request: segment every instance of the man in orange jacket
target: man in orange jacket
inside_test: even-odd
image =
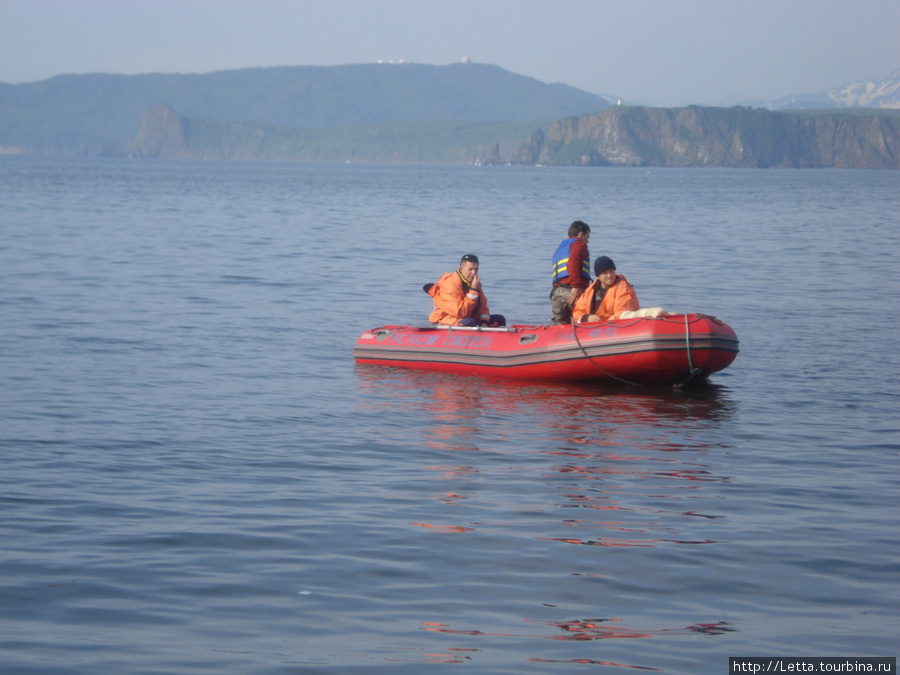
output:
[[[601,256],[596,259],[594,266],[594,271],[597,278],[578,299],[573,310],[573,319],[578,323],[598,322],[618,318],[622,312],[628,310],[633,311],[639,309],[639,303],[634,289],[627,281],[625,277],[616,273],[616,267],[612,259],[606,256]]]
[[[479,263],[477,256],[472,254],[462,255],[459,267],[454,273],[445,273],[427,292],[432,297],[435,306],[429,317],[430,322],[439,324],[469,326],[506,326],[505,319],[502,315],[491,315],[478,273]]]

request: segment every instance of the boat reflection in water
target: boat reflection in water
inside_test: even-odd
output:
[[[562,543],[607,546],[654,546],[663,541],[685,543],[710,543],[707,538],[684,537],[669,521],[671,517],[714,519],[719,516],[689,503],[704,494],[703,486],[729,480],[716,469],[716,452],[728,449],[721,434],[709,435],[709,430],[727,424],[735,408],[725,389],[711,385],[689,392],[631,392],[626,390],[573,385],[523,387],[495,381],[407,371],[366,367],[358,369],[363,406],[368,413],[398,414],[420,420],[412,429],[427,452],[427,458],[450,457],[458,461],[428,465],[436,476],[455,485],[431,497],[445,501],[474,498],[484,490],[486,474],[499,473],[493,485],[519,483],[522,491],[512,490],[509,495],[530,502],[530,507],[557,513],[567,532],[556,530],[539,535]],[[489,460],[479,460],[459,453],[488,454]],[[534,505],[535,494],[542,494],[546,502]],[[467,523],[451,523],[450,527],[472,527]],[[407,439],[411,425],[405,424],[402,432]],[[590,528],[592,537],[581,533]]]
[[[665,596],[674,578],[695,567],[726,535],[723,487],[730,482],[727,458],[736,406],[726,387],[710,385],[690,391],[651,391],[621,387],[581,385],[531,385],[435,373],[365,366],[357,368],[359,417],[379,416],[378,430],[397,428],[397,445],[407,449],[395,459],[405,473],[403,490],[419,499],[407,527],[425,537],[451,537],[450,565],[475,566],[471,583],[489,585],[494,593],[522,594],[522,583],[544,600],[543,609],[519,610],[518,629],[509,632],[505,619],[494,621],[454,615],[422,617],[422,630],[482,640],[523,639],[581,641],[711,635],[732,630],[725,617],[670,613],[664,621],[650,613],[642,619],[622,618],[621,598]],[[588,605],[556,603],[558,587],[568,589],[575,583],[584,583]],[[672,565],[677,572],[661,572],[660,555]],[[442,545],[427,538],[422,545],[429,549]],[[506,581],[507,566],[517,572]],[[600,619],[589,613],[604,608]]]
[[[669,643],[735,630],[725,616],[676,610],[639,612],[634,605],[670,594],[672,584],[696,583],[688,578],[726,536],[723,489],[730,481],[722,456],[729,451],[736,406],[725,387],[710,385],[682,392],[585,385],[532,385],[411,370],[358,366],[358,417],[379,416],[378,430],[396,429],[398,471],[405,472],[399,488],[416,499],[407,527],[419,535],[425,564],[457,577],[466,568],[457,592],[472,603],[488,587],[498,609],[492,614],[457,612],[444,616],[423,610],[421,629],[457,641],[442,658],[460,658],[460,649],[499,648],[498,642],[519,642],[527,661],[548,663],[544,650],[535,644],[534,659],[527,659],[529,641],[560,641],[560,646],[648,638]],[[558,663],[600,663],[643,669],[631,653],[611,659],[589,659],[581,652],[561,655]]]
[[[406,420],[411,414],[419,417],[425,447],[503,451],[507,443],[513,443],[515,451],[527,451],[535,443],[538,452],[580,453],[587,446],[634,446],[657,450],[677,450],[686,445],[696,449],[698,441],[691,436],[691,430],[727,420],[736,409],[727,387],[707,382],[686,391],[652,390],[610,384],[598,385],[577,383],[525,385],[499,380],[369,366],[356,368],[363,406],[370,412],[379,411],[392,414],[402,411]]]

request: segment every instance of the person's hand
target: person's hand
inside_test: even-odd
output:
[[[479,276],[475,275],[471,283],[471,287],[476,290],[481,290],[481,281]]]
[[[589,315],[585,321],[586,322],[588,323],[593,322],[597,322],[601,321],[600,317],[592,314],[593,315]]]
[[[570,291],[567,301],[569,308],[574,307],[574,305],[581,294],[581,289],[573,287]]]

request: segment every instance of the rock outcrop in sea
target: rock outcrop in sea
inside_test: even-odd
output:
[[[190,136],[190,125],[189,121],[181,117],[168,105],[157,105],[149,108],[144,112],[140,129],[137,134],[126,147],[126,154],[144,157],[189,157],[188,147]]]

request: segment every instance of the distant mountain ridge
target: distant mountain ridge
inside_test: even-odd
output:
[[[900,109],[900,68],[889,75],[877,80],[853,83],[828,92],[828,99],[841,103],[848,107],[867,107]]]
[[[462,63],[440,66],[407,63],[253,68],[200,74],[94,75],[62,75],[39,82],[13,85],[0,84],[0,147],[21,147],[23,151],[47,154],[94,154],[119,150],[138,132],[144,110],[156,105],[167,104],[185,117],[221,120],[225,122],[251,122],[304,128],[333,127],[403,122],[460,120],[518,122],[534,122],[596,112],[609,106],[611,101],[564,84],[548,84],[488,64]]]
[[[741,104],[756,107],[762,107],[772,110],[831,109],[850,108],[900,109],[900,68],[888,75],[877,79],[848,83],[826,91],[791,95],[768,101],[741,101]]]
[[[489,65],[462,63],[445,66],[402,64],[254,68],[197,75],[66,75],[35,83],[0,86],[0,154],[85,155],[127,155],[141,157],[502,164],[556,164],[608,166],[854,167],[900,169],[900,111],[889,107],[899,88],[900,70],[888,78],[832,89],[829,111],[821,100],[780,112],[743,106],[667,108],[613,105],[611,100],[560,84],[548,84]]]

